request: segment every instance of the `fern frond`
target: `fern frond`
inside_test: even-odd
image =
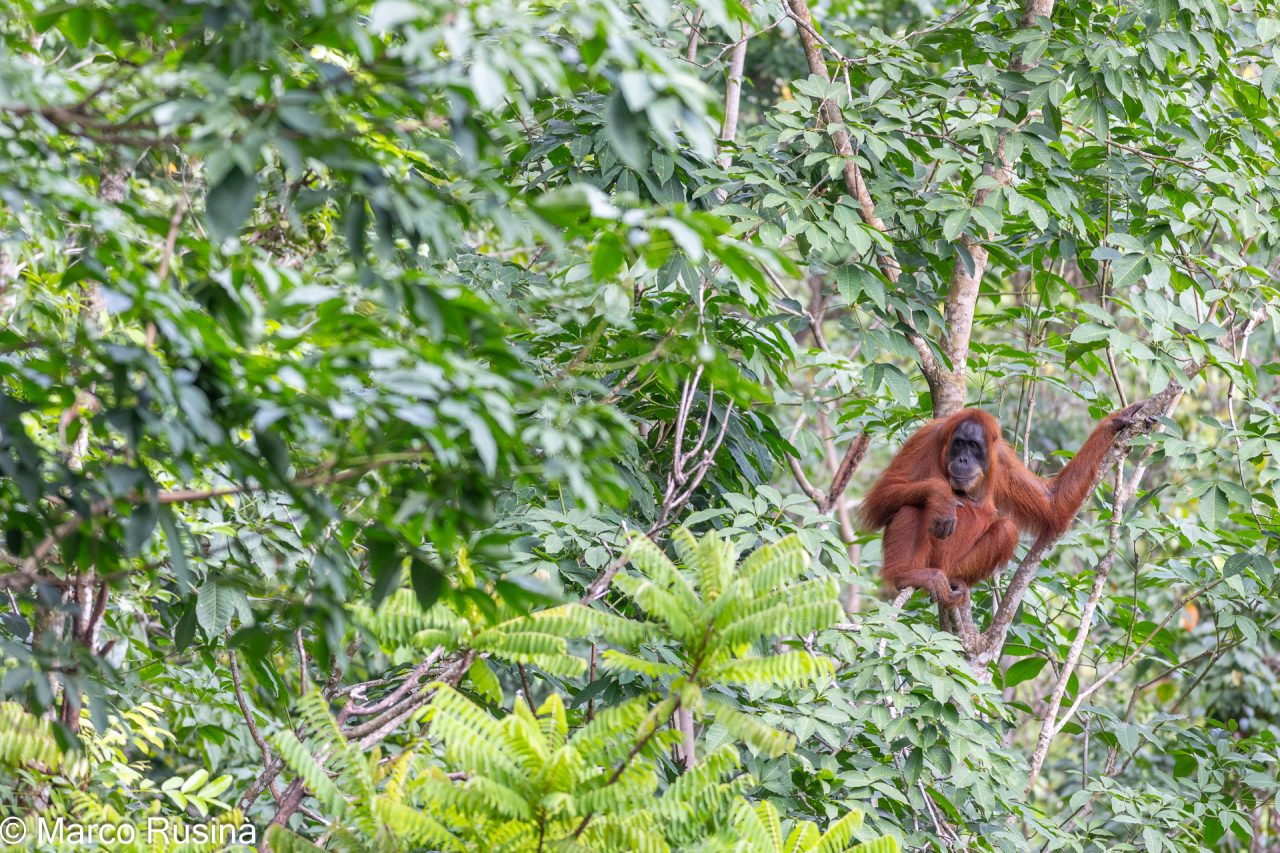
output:
[[[573,792],[587,773],[587,765],[578,751],[568,746],[562,746],[554,751],[548,758],[541,771],[533,781],[534,785],[538,788]]]
[[[735,809],[732,819],[732,825],[736,838],[746,843],[746,849],[754,853],[780,853],[775,845],[766,823],[748,801],[742,799]]]
[[[713,531],[699,543],[699,575],[703,596],[719,597],[729,586],[733,578],[737,555],[736,547],[731,539],[723,539]]]
[[[415,750],[410,749],[402,752],[379,765],[374,774],[375,781],[384,784],[385,795],[398,802],[403,801],[405,787],[409,774],[417,762],[417,755]]]
[[[500,824],[487,823],[481,826],[476,835],[483,839],[488,853],[526,853],[531,849],[530,839],[536,838],[538,832],[536,827],[532,822],[511,820]]]
[[[697,607],[697,596],[688,581],[661,549],[647,537],[637,533],[633,538],[626,553],[629,561],[641,574],[660,587],[672,593],[673,597],[685,607],[691,611]],[[692,538],[684,528],[680,528],[673,536],[678,548],[682,532]]]
[[[457,648],[461,635],[439,628],[426,628],[414,634],[407,645],[417,649],[432,649],[440,647],[450,650]]]
[[[493,705],[500,707],[503,703],[504,696],[501,684],[484,657],[476,656],[469,668],[467,673],[475,692],[480,696]]]
[[[543,737],[552,748],[559,748],[565,744],[568,730],[568,723],[566,710],[562,699],[559,693],[551,693],[538,709],[538,717]]]
[[[303,729],[308,737],[308,751],[318,755],[322,751],[327,754],[326,765],[328,774],[339,780],[339,787],[345,790],[348,795],[370,796],[372,792],[373,782],[370,767],[361,752],[346,739],[330,710],[329,703],[318,690],[314,689],[298,697],[296,712],[303,722]]]
[[[397,837],[410,841],[419,846],[441,851],[461,851],[466,848],[457,837],[436,819],[420,811],[384,797],[375,797],[372,804],[372,814]]]
[[[782,687],[803,684],[831,675],[834,671],[834,665],[829,659],[804,651],[795,651],[778,655],[733,660],[708,667],[704,672],[704,682],[727,683],[748,686],[766,685]]]
[[[839,584],[835,578],[821,578],[807,581],[788,587],[782,596],[767,595],[739,600],[719,614],[716,622],[718,635],[731,645],[737,645],[772,636],[804,634],[827,627],[840,619]]]
[[[770,840],[770,850],[781,852],[783,843],[783,833],[779,812],[772,802],[765,800],[755,804],[754,811],[762,824],[765,828]]]
[[[658,832],[653,829],[640,826],[633,822],[611,816],[594,822],[584,834],[585,847],[589,850],[630,851],[634,853],[668,853],[670,847]]]
[[[695,766],[684,773],[666,790],[653,807],[654,814],[659,820],[669,823],[680,823],[694,816],[715,814],[715,801],[720,799],[721,782],[725,776],[740,766],[739,750],[734,745],[725,745],[704,756]]]
[[[517,790],[488,777],[476,776],[463,783],[473,797],[483,802],[488,810],[502,816],[522,820],[529,820],[534,816],[528,799]]]
[[[575,797],[578,812],[582,814],[590,813],[603,814],[625,814],[640,806],[649,804],[655,794],[658,782],[653,766],[648,760],[637,757],[626,764],[616,781],[611,784],[605,784],[612,771],[600,777],[598,786],[577,792]]]
[[[554,674],[574,678],[585,672],[587,664],[579,658],[569,655],[567,641],[563,638],[549,634],[526,632],[505,634],[493,628],[479,633],[472,641],[473,648],[490,653],[509,662],[536,665]]]
[[[383,646],[405,646],[418,634],[429,629],[435,629],[454,639],[469,633],[470,627],[466,620],[444,604],[439,604],[424,612],[410,589],[400,589],[389,596],[376,611],[365,605],[356,605],[352,608],[358,622],[366,627]]]
[[[466,697],[447,685],[440,684],[432,701],[433,714],[431,724],[431,732],[444,743],[447,752],[463,770],[484,776],[493,776],[506,784],[523,778],[533,767],[519,766],[505,747],[507,743],[503,725]]]
[[[698,540],[687,527],[681,526],[672,531],[670,538],[671,543],[679,563],[688,568],[696,570],[698,544]]]
[[[693,643],[699,638],[701,631],[695,620],[696,604],[686,607],[678,597],[654,582],[645,578],[620,572],[614,579],[614,585],[631,598],[649,615],[664,623],[672,635],[686,643]]]
[[[511,633],[529,630],[574,639],[598,639],[622,645],[634,645],[644,640],[651,629],[642,623],[577,603],[570,603],[510,620],[494,627],[506,633]]]
[[[303,728],[310,741],[326,747],[345,744],[346,740],[331,713],[328,702],[318,691],[313,689],[303,694],[297,701],[295,712],[303,724]]]
[[[340,820],[347,814],[348,804],[345,794],[334,784],[327,772],[317,761],[306,744],[302,743],[292,731],[285,730],[275,734],[271,740],[289,768],[304,780],[308,788],[325,808],[329,814]]]
[[[732,540],[722,540],[715,531],[708,532],[701,540],[695,540],[687,529],[681,528],[672,536],[672,541],[686,566],[694,572],[698,578],[701,596],[708,601],[718,598],[731,581],[736,554]]]
[[[516,701],[513,713],[499,721],[504,735],[502,746],[508,750],[516,761],[528,774],[532,774],[542,767],[550,756],[552,750],[542,733],[539,722],[525,702]]]
[[[797,534],[790,534],[777,542],[759,547],[744,560],[739,568],[739,578],[746,583],[750,589],[758,594],[768,591],[800,576],[809,565],[810,555]]]
[[[655,679],[678,676],[681,672],[679,668],[672,664],[647,660],[612,649],[607,649],[601,656],[601,665],[607,670],[622,670],[642,674]]]
[[[30,763],[38,763],[51,770],[57,768],[60,763],[62,754],[53,735],[49,722],[30,714],[16,702],[2,702],[0,706],[0,767],[17,768]]]
[[[819,832],[817,827],[813,822],[798,820],[794,824],[783,846],[783,853],[808,853],[819,838]]]
[[[581,754],[586,762],[601,765],[610,763],[629,749],[630,741],[649,712],[649,697],[643,695],[626,700],[619,704],[596,711],[595,718],[577,731],[568,739],[568,743]]]
[[[733,735],[764,754],[771,756],[776,756],[792,751],[796,740],[789,734],[767,725],[752,717],[713,699],[708,698],[703,702],[707,712]]]

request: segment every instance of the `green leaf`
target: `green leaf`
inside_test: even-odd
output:
[[[373,605],[376,609],[392,591],[399,588],[404,559],[396,541],[390,534],[373,527],[369,532],[367,543],[369,568],[374,580],[371,595]]]
[[[1112,262],[1112,286],[1116,288],[1125,288],[1137,282],[1146,271],[1146,256],[1139,254],[1125,254]]]
[[[149,501],[145,501],[134,506],[126,524],[125,546],[127,554],[134,555],[139,554],[150,538],[157,524],[159,516],[156,505]]]
[[[86,47],[91,36],[93,22],[91,10],[84,6],[79,6],[70,9],[62,18],[62,29],[75,46],[79,48]]]
[[[501,103],[506,95],[505,81],[492,64],[483,57],[478,57],[472,63],[470,71],[470,79],[472,90],[481,109],[489,110]]]
[[[174,627],[174,646],[177,651],[184,651],[193,643],[195,631],[198,625],[195,603],[190,602]]]
[[[410,573],[412,586],[419,605],[424,611],[428,610],[436,603],[442,590],[444,582],[444,577],[439,571],[424,560],[415,556],[410,560]]]
[[[598,282],[605,282],[613,278],[623,266],[625,261],[624,250],[620,239],[614,234],[606,231],[600,238],[596,245],[592,258],[592,277]]]
[[[1277,93],[1278,83],[1280,83],[1280,65],[1273,63],[1268,65],[1264,68],[1260,79],[1260,83],[1263,94],[1268,99],[1275,98]]]
[[[209,637],[215,637],[228,627],[234,614],[237,596],[235,590],[209,579],[197,590],[197,601],[195,610],[201,626]]]
[[[1022,659],[1011,665],[1005,673],[1004,684],[1006,688],[1011,687],[1036,677],[1048,662],[1046,658],[1037,656]]]
[[[468,671],[468,675],[477,694],[481,696],[496,707],[501,707],[504,700],[503,690],[499,681],[486,661],[478,656],[472,663]]]
[[[216,185],[210,189],[206,198],[206,212],[210,234],[218,241],[234,236],[253,210],[257,193],[257,182],[255,176],[246,173],[237,165],[233,165]]]
[[[615,152],[624,163],[636,171],[644,169],[647,164],[645,134],[643,121],[630,111],[621,92],[616,90],[608,100],[605,127],[606,135]]]
[[[963,208],[951,212],[946,218],[943,225],[943,238],[949,241],[955,241],[963,231],[969,220],[970,212],[968,208]]]
[[[170,566],[173,571],[180,592],[184,593],[190,589],[190,574],[183,543],[176,519],[169,505],[160,505],[159,510],[159,520],[166,537],[169,546]]]
[[[1229,511],[1229,503],[1226,493],[1215,483],[1199,499],[1199,514],[1202,521],[1209,530],[1218,530],[1226,519]]]

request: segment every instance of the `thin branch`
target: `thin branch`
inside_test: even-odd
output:
[[[962,409],[966,399],[966,373],[976,304],[989,256],[987,248],[974,236],[964,232],[960,238],[953,264],[944,312],[945,328],[944,350],[951,367],[950,373],[939,382],[934,395],[934,415],[944,417]],[[996,134],[994,159],[983,167],[983,176],[993,179],[974,192],[971,201],[971,208],[982,207],[998,187],[1007,186],[1013,178],[1012,166],[1006,148],[1006,141],[1011,129],[1002,129]],[[1039,26],[1039,20],[1051,18],[1055,0],[1027,0],[1018,27],[1023,30]],[[1015,74],[1024,74],[1038,63],[1024,62],[1019,51],[1009,62],[1009,70]],[[1003,103],[1000,110],[1002,117],[1006,111]]]
[[[719,163],[723,169],[728,169],[732,162],[732,153],[727,149],[736,137],[739,115],[741,94],[748,41],[743,25],[744,36],[734,45],[726,80],[725,111],[720,137],[722,145],[722,152],[719,158]]]
[[[179,203],[175,208],[170,220],[163,252],[157,274],[157,278],[162,282],[166,280],[175,250],[177,237],[181,223],[185,214],[185,206]]]
[[[437,647],[407,675],[396,689],[386,696],[372,703],[362,702],[365,685],[357,685],[348,690],[354,701],[344,707],[344,720],[356,716],[367,716],[382,713],[392,708],[404,699],[421,681],[444,653],[443,647]]]
[[[966,646],[966,654],[972,666],[980,670],[1000,656],[1009,630],[1023,599],[1040,567],[1042,559],[1057,540],[1041,538],[1035,542],[1016,569],[990,625],[972,644]],[[1149,399],[1144,406],[1133,418],[1133,422],[1118,435],[1100,471],[1126,452],[1133,438],[1153,432],[1159,424],[1158,418],[1168,416],[1184,393],[1185,385],[1201,373],[1210,362],[1208,356],[1185,367],[1183,379],[1171,378],[1166,388]],[[1248,319],[1229,330],[1217,342],[1230,352],[1271,316],[1272,306],[1264,304],[1254,311]],[[1146,469],[1141,462],[1134,471],[1135,489]],[[1144,462],[1154,450],[1154,445],[1149,445],[1144,452]]]
[[[31,555],[21,561],[19,571],[0,576],[0,591],[23,588],[40,581],[39,567],[59,544],[78,529],[88,518],[107,514],[118,501],[135,505],[153,501],[165,505],[200,502],[230,495],[269,490],[272,486],[261,483],[253,483],[203,489],[182,489],[163,491],[152,494],[136,492],[114,498],[96,501],[89,505],[87,515],[77,511],[60,523],[36,546]],[[332,472],[331,465],[322,466],[314,472],[300,477],[288,483],[292,488],[335,484],[357,478],[378,469],[403,462],[421,461],[427,456],[427,451],[411,451],[383,455],[345,469]],[[49,499],[54,503],[62,503],[56,499]]]
[[[670,721],[672,715],[681,709],[681,702],[677,698],[670,713],[666,718],[661,720],[655,719],[652,726],[643,736],[639,738],[615,769],[607,781],[606,786],[614,784],[620,777],[630,763],[661,728]],[[595,812],[588,812],[573,833],[575,839],[580,836],[594,816]]]
[[[229,665],[233,683],[235,698],[248,727],[251,738],[258,747],[264,760],[264,767],[270,768],[274,762],[274,757],[270,748],[258,727],[242,687],[242,680],[234,649],[228,644]],[[265,780],[265,786],[270,790],[273,797],[278,803],[281,799],[281,794],[274,782],[274,776]],[[229,627],[226,631],[228,638],[232,635]]]
[[[421,692],[408,698],[374,730],[369,732],[356,742],[358,749],[367,750],[383,740],[419,708],[430,700],[436,691],[429,686]],[[285,791],[282,799],[269,825],[285,826],[294,813],[300,809],[307,792],[305,784],[301,778],[294,780]],[[456,687],[476,657],[475,650],[467,650],[442,672],[437,682]],[[267,834],[264,830],[259,845],[259,851],[267,851]],[[352,730],[344,730],[342,734],[350,740],[354,739]],[[331,694],[333,687],[332,682],[326,689]]]
[[[1078,628],[1063,665],[1059,671],[1045,711],[1036,747],[1032,755],[1026,793],[1028,797],[1040,773],[1056,728],[1054,723],[1071,678],[1074,673],[1093,623],[1094,615],[1105,588],[1118,551],[1122,519],[1125,505],[1135,490],[1140,472],[1127,482],[1122,480],[1122,468],[1117,466],[1116,481],[1110,529],[1110,543],[1096,570],[1091,592],[1081,613]]]
[[[1106,683],[1131,664],[1159,634],[1173,618],[1183,611],[1190,602],[1211,591],[1226,580],[1225,576],[1215,580],[1207,585],[1181,598],[1155,628],[1140,644],[1111,668],[1098,676],[1096,680],[1087,687],[1079,691],[1074,701],[1054,727],[1054,734],[1059,733],[1084,702]]]

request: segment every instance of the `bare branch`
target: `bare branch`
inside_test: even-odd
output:
[[[685,53],[685,60],[693,64],[697,57],[697,51],[700,40],[700,24],[704,13],[703,9],[699,9],[690,23],[690,32]]]
[[[1096,569],[1092,588],[1081,614],[1078,628],[1063,665],[1059,671],[1045,711],[1037,744],[1032,756],[1027,789],[1028,794],[1032,790],[1042,768],[1055,730],[1055,719],[1092,627],[1094,615],[1105,588],[1118,551],[1124,506],[1136,487],[1136,476],[1127,483],[1122,482],[1121,468],[1117,468],[1115,493],[1110,528],[1110,544]]]

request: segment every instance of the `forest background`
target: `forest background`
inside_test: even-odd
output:
[[[907,0],[439,2],[435,0],[243,0],[7,3],[0,24],[0,644],[0,811],[19,819],[255,828],[263,849],[604,850],[1277,850],[1280,600],[1276,585],[1280,224],[1280,8],[1274,3]],[[900,607],[878,598],[879,538],[854,527],[858,499],[912,429],[969,404],[989,410],[1031,468],[1051,475],[1105,413],[1150,396],[1150,415],[1123,433],[1076,525],[1058,541],[1028,549],[946,623],[921,594]]]

